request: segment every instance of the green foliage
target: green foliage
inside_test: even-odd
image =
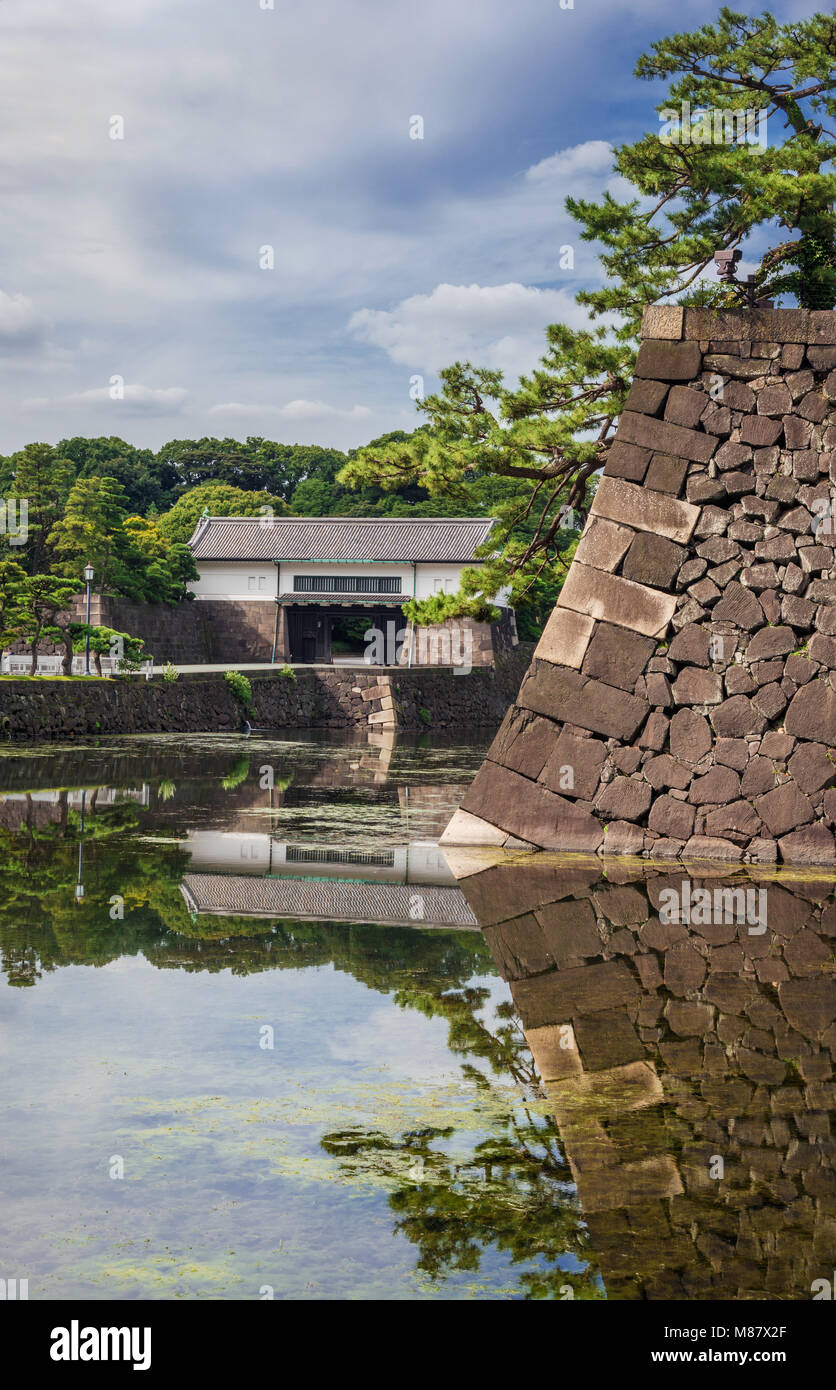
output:
[[[235,699],[240,703],[245,710],[249,709],[252,699],[252,690],[250,680],[238,671],[229,670],[224,673],[225,681]]]
[[[214,516],[278,516],[286,513],[287,509],[281,498],[265,491],[247,491],[224,482],[207,482],[193,488],[182,495],[169,512],[159,519],[159,531],[170,544],[187,544],[204,512]]]
[[[31,653],[30,674],[35,675],[40,644],[45,639],[64,646],[63,675],[70,676],[73,651],[73,633],[74,621],[70,610],[76,586],[56,576],[43,574],[25,578],[20,590],[22,611],[21,634],[29,644]]]
[[[455,503],[459,512],[474,514],[473,496],[480,496],[480,510],[498,518],[483,552],[485,564],[478,570],[465,570],[455,602],[411,604],[405,611],[417,621],[439,621],[430,615],[443,609],[444,616],[485,616],[485,606],[511,583],[517,601],[544,577],[559,588],[579,525],[591,501],[593,476],[605,461],[609,438],[629,388],[635,351],[626,345],[604,342],[605,329],[579,333],[557,324],[547,328],[548,349],[539,367],[513,391],[506,389],[499,373],[460,362],[440,372],[442,390],[422,402],[430,428],[380,449],[372,446],[359,450],[340,476],[345,483],[359,485],[370,475],[391,490],[419,482],[434,500],[443,497]]]
[[[636,192],[623,203],[607,192],[599,204],[570,198],[566,205],[581,225],[581,237],[600,245],[604,286],[577,295],[593,317],[607,314],[607,325],[578,330],[557,323],[546,330],[546,350],[538,366],[511,389],[498,372],[460,361],[440,371],[441,389],[420,405],[427,424],[414,435],[379,440],[351,454],[337,481],[360,490],[372,484],[403,497],[409,488],[422,488],[439,512],[445,504],[498,516],[480,586],[486,601],[511,586],[511,599],[522,615],[521,634],[535,637],[565,574],[632,379],[641,311],[656,300],[724,305],[738,301],[729,286],[700,280],[716,248],[744,245],[749,256],[758,237],[769,239],[755,275],[762,294],[794,295],[803,306],[830,307],[836,302],[836,178],[830,168],[836,146],[819,117],[836,115],[836,19],[821,14],[782,26],[769,14],[749,18],[723,9],[716,24],[662,40],[637,62],[636,76],[648,80],[673,79],[657,111],[671,113],[687,100],[693,108],[768,111],[770,143],[766,151],[742,141],[726,144],[663,143],[658,129],[615,152],[615,170]],[[470,613],[474,590],[463,585],[455,607],[443,605],[448,617]],[[425,621],[441,606],[412,605],[412,615]],[[790,240],[774,240],[775,223],[789,233]]]
[[[93,564],[99,586],[99,593],[103,593],[115,566],[125,559],[125,535],[122,523],[126,513],[124,488],[112,478],[95,476],[76,480],[71,489],[62,515],[52,528],[48,539],[64,575],[80,580],[87,561]]]
[[[29,575],[41,573],[49,566],[52,553],[49,537],[54,525],[63,515],[72,482],[73,472],[71,463],[53,447],[42,443],[32,443],[10,457],[8,470],[9,478],[7,496],[26,501],[28,509],[28,541],[24,548],[15,548],[15,559],[24,559]],[[9,546],[11,537],[5,536],[2,543]]]
[[[106,626],[89,625],[72,621],[69,625],[73,652],[78,653],[86,651],[88,632],[90,639],[90,651],[94,658],[94,664],[97,675],[102,676],[101,656],[111,656],[117,659],[118,669],[125,672],[138,670],[142,662],[146,657],[143,640]]]
[[[500,610],[485,600],[480,591],[474,594],[469,586],[484,583],[481,572],[474,569],[463,573],[461,588],[457,593],[441,593],[433,595],[424,600],[411,600],[403,605],[403,611],[408,620],[418,625],[429,625],[442,623],[448,619],[459,617],[467,617],[484,622],[494,622],[500,618]],[[471,580],[467,578],[468,573],[476,577]]]
[[[278,677],[289,679],[296,681],[297,677],[296,673],[292,666],[286,663],[278,671]]]
[[[22,566],[13,560],[0,559],[0,649],[7,647],[24,635],[26,623],[26,611],[24,599],[24,585],[26,574]]]
[[[164,666],[162,674],[163,680],[167,683],[174,683],[180,679],[180,672],[170,661]]]
[[[762,249],[754,276],[761,295],[794,296],[803,307],[832,308],[836,300],[836,176],[831,170],[836,144],[820,118],[836,116],[836,17],[820,14],[781,25],[773,15],[747,16],[723,7],[715,24],[660,40],[638,60],[636,75],[646,81],[673,79],[657,110],[662,117],[678,116],[685,101],[693,112],[711,112],[712,138],[716,113],[765,112],[769,145],[765,149],[729,131],[729,143],[682,143],[677,129],[660,137],[660,128],[615,152],[616,171],[634,187],[636,195],[621,203],[608,193],[599,204],[569,198],[566,206],[582,225],[582,239],[600,243],[606,276],[603,288],[577,296],[597,314],[613,310],[623,316],[621,338],[632,338],[638,329],[642,307],[657,300],[723,305],[735,302],[735,291],[724,285],[700,280],[716,249],[744,245],[747,258]]]
[[[111,478],[121,484],[124,490],[128,510],[143,516],[153,508],[156,512],[167,510],[174,502],[177,476],[173,467],[150,450],[135,447],[115,436],[94,438],[75,437],[60,441],[56,447],[57,452],[72,465],[77,478],[94,476]]]
[[[221,780],[221,786],[226,791],[231,791],[242,785],[249,775],[250,759],[245,755],[238,759],[231,769]]]

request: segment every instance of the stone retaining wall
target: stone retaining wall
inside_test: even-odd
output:
[[[832,863],[836,857],[836,565],[833,487],[836,482],[836,312],[796,310],[715,311],[674,308],[646,310],[636,372],[589,518],[564,586],[517,699],[445,838],[448,843],[502,843],[507,837],[545,848],[739,860]]]
[[[275,675],[251,676],[252,706],[247,716],[254,727],[356,729],[389,731],[456,730],[465,740],[474,725],[498,725],[514,696],[521,671],[530,658],[530,647],[500,669],[477,668],[467,675],[441,669],[376,672],[345,667],[298,671],[295,680]],[[232,731],[242,727],[244,715],[220,673],[204,677],[183,677],[175,683],[134,678],[69,682],[49,679],[0,681],[0,736],[45,739],[140,732]]]

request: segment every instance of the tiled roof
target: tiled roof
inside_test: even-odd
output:
[[[362,561],[395,562],[473,562],[475,549],[486,540],[493,525],[493,518],[285,518],[241,518],[209,517],[200,521],[189,543],[196,560],[342,561],[358,563]]]
[[[479,929],[476,919],[459,887],[313,879],[261,878],[217,874],[187,873],[182,880],[181,890],[190,909],[198,913],[332,920],[417,926],[442,926],[463,929]],[[422,917],[415,920],[415,892],[421,893]]]
[[[372,593],[352,594],[342,593],[337,590],[327,592],[285,592],[278,595],[276,601],[280,604],[313,604],[319,607],[325,606],[338,607],[400,607],[412,598],[409,593],[397,595]]]

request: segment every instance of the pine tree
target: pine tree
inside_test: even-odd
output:
[[[538,367],[511,390],[498,373],[461,361],[440,372],[441,390],[420,404],[429,424],[407,439],[359,449],[337,478],[358,489],[372,483],[389,490],[418,485],[434,498],[472,500],[474,486],[489,477],[509,480],[508,494],[489,510],[500,519],[489,546],[502,551],[481,570],[469,573],[449,614],[473,612],[476,597],[490,598],[510,582],[514,603],[550,578],[558,580],[577,536],[576,511],[582,516],[609,448],[633,373],[642,309],[657,302],[729,305],[740,292],[706,275],[716,249],[742,249],[759,257],[755,274],[759,295],[793,297],[800,305],[830,308],[836,303],[836,177],[829,169],[836,146],[819,118],[836,116],[836,20],[829,14],[782,25],[770,14],[745,17],[723,8],[715,25],[662,40],[637,61],[636,76],[648,80],[671,79],[667,96],[656,107],[663,125],[614,153],[615,170],[635,188],[635,196],[621,204],[608,192],[598,204],[568,197],[566,206],[582,226],[581,237],[600,245],[605,284],[577,295],[593,319],[606,314],[608,323],[579,331],[558,324],[547,328],[547,350]],[[430,610],[418,605],[414,616],[430,621]],[[767,148],[755,144],[766,122]],[[691,121],[683,121],[683,103],[689,104]]]

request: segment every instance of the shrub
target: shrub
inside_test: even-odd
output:
[[[281,668],[278,673],[279,676],[296,681],[297,678],[296,673],[292,666],[286,663]]]
[[[232,694],[245,710],[249,708],[252,698],[252,691],[250,681],[241,673],[237,671],[225,671],[224,678]]]
[[[162,672],[164,682],[172,683],[180,679],[180,673],[169,660]]]

